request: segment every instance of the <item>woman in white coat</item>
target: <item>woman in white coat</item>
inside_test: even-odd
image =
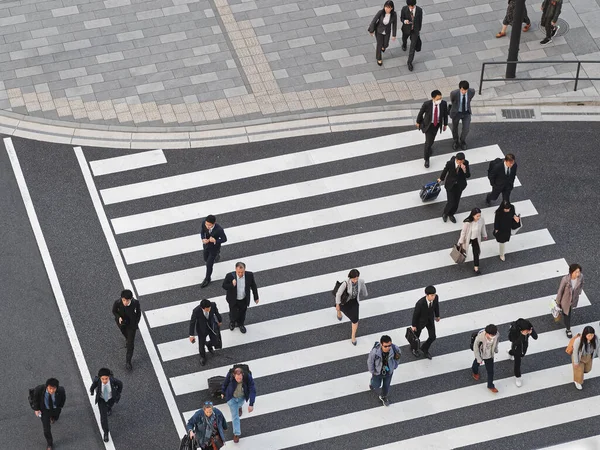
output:
[[[481,241],[487,239],[487,233],[485,223],[479,208],[474,208],[468,217],[464,220],[462,229],[459,240],[457,244],[463,248],[465,252],[468,252],[469,245],[472,245],[474,265],[474,271],[476,275],[481,275],[482,272],[479,269],[479,256],[481,252],[480,247]]]

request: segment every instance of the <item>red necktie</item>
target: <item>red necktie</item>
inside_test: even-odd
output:
[[[435,105],[434,114],[434,119],[433,123],[436,128],[438,125],[438,105]]]

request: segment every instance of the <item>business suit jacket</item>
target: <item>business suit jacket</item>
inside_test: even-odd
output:
[[[397,27],[397,15],[395,11],[392,11],[390,15],[390,21],[386,26],[383,22],[385,15],[385,9],[382,9],[375,15],[368,28],[368,33],[374,33],[375,31],[379,34],[383,34],[390,35],[390,31],[392,37],[396,37]]]
[[[115,403],[119,403],[123,387],[123,383],[112,375],[109,378],[109,383],[111,387],[111,392],[112,398]],[[92,396],[95,390],[96,395],[95,398],[96,405],[101,397],[102,399],[102,393],[101,391],[102,383],[99,377],[95,377],[93,382],[90,388],[90,393]]]
[[[456,170],[456,158],[454,155],[446,164],[439,178],[446,183],[444,185],[447,190],[455,188],[455,187],[461,190],[461,191],[465,189],[467,185],[467,178],[471,177],[469,163],[467,160],[464,160],[464,164],[466,168],[466,173],[462,169]]]
[[[35,411],[38,411],[45,407],[44,398],[46,390],[46,385],[38,385],[34,390],[34,394],[33,394],[35,405]],[[64,387],[60,386],[56,389],[55,398],[56,409],[60,410],[64,407],[66,400],[66,393]]]
[[[211,308],[208,319],[205,318],[204,312],[200,305],[199,305],[193,310],[189,326],[189,336],[193,336],[197,334],[202,341],[202,337],[206,338],[210,333],[217,335],[219,331],[218,324],[222,322],[222,317],[218,310],[216,303],[211,302]]]
[[[429,308],[427,300],[425,296],[418,300],[416,304],[413,313],[412,322],[412,326],[416,327],[417,329],[421,329],[425,327],[429,321],[432,321],[436,318],[440,317],[439,308],[439,299],[437,295],[434,300],[432,308]]]
[[[418,114],[416,122],[420,125],[420,130],[426,133],[433,122],[434,105],[432,100],[427,100],[429,101],[424,102]],[[448,115],[447,102],[444,100],[442,100],[439,106],[438,113],[439,114],[438,121],[438,125],[443,123],[444,127],[448,125]],[[440,126],[440,133],[442,132],[442,128]]]
[[[115,318],[116,323],[119,327],[123,327],[122,326],[138,328],[139,321],[141,320],[141,309],[139,301],[135,299],[133,299],[128,307],[125,307],[120,299],[115,301],[113,305],[112,312]],[[123,318],[122,324],[119,324],[119,318]]]
[[[201,228],[201,239],[208,239],[211,237],[215,238],[216,243],[203,244],[203,249],[207,250],[211,253],[219,253],[222,244],[227,242],[227,238],[223,228],[216,222],[212,230],[212,235],[206,227],[203,220]]]
[[[237,300],[237,287],[232,284],[233,280],[237,278],[236,272],[232,272],[227,274],[223,282],[222,288],[226,291],[226,299],[229,304],[234,304]],[[259,298],[257,286],[254,277],[253,273],[249,271],[245,271],[245,293],[246,303],[248,307],[250,303],[250,290],[252,290],[254,300],[257,300]]]
[[[516,161],[510,169],[510,174],[508,177],[506,174],[506,166],[503,160],[502,164],[497,164],[493,166],[492,170],[488,175],[490,183],[493,188],[501,189],[512,188],[514,185],[514,181],[516,176],[517,170],[517,165]]]
[[[412,30],[411,27],[411,24],[405,24],[405,20],[411,21],[411,15],[409,7],[406,4],[401,10],[400,20],[403,34],[410,34],[412,32],[420,33],[422,27],[423,11],[421,7],[415,5],[415,11]]]
[[[451,118],[454,119],[459,112],[461,96],[460,89],[455,90],[451,91],[450,96],[451,108],[449,113]],[[475,95],[475,89],[469,88],[466,94],[466,112],[471,115],[471,101]]]

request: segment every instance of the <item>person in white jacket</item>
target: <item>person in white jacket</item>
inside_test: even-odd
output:
[[[474,359],[472,366],[472,376],[477,382],[479,379],[479,366],[485,364],[487,375],[487,386],[490,391],[494,393],[498,392],[494,385],[494,356],[498,351],[499,333],[496,325],[490,324],[480,331],[475,338],[473,347]]]
[[[590,326],[586,326],[581,335],[575,338],[573,344],[573,351],[572,356],[574,383],[576,388],[579,390],[583,389],[584,373],[590,372],[592,368],[593,357],[598,357],[600,346],[594,328]]]
[[[487,239],[487,233],[484,219],[483,219],[480,208],[474,208],[469,215],[464,221],[460,236],[457,244],[467,253],[470,244],[473,250],[474,271],[476,275],[481,275],[482,273],[479,268],[479,256],[481,252],[480,247],[481,241]]]

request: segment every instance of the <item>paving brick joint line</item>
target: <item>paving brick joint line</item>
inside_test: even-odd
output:
[[[509,38],[494,39],[506,7],[505,0],[483,4],[478,0],[421,0],[418,4],[424,8],[423,51],[416,56],[414,74],[406,69],[406,53],[400,50],[398,41],[388,49],[382,69],[374,64],[374,41],[366,32],[366,25],[381,6],[381,0],[338,0],[338,4],[296,3],[291,0],[159,0],[149,3],[136,3],[129,0],[91,0],[86,3],[56,8],[56,2],[0,3],[0,109],[46,119],[95,124],[154,127],[229,123],[375,105],[382,106],[427,99],[429,91],[439,88],[446,96],[464,78],[477,88],[481,61],[505,61]],[[600,0],[570,0],[564,3],[561,20],[569,24],[569,32],[545,47],[539,46],[540,31],[523,32],[519,60],[562,59],[600,59]],[[568,101],[599,96],[600,82],[581,82],[579,92],[572,92],[573,82],[549,81],[487,82],[479,99],[563,97]],[[519,76],[574,76],[576,65],[541,65],[524,66]],[[532,22],[539,21],[539,3],[527,4]],[[600,67],[586,65],[581,76],[599,77]],[[491,66],[486,76],[498,76],[504,69]]]

